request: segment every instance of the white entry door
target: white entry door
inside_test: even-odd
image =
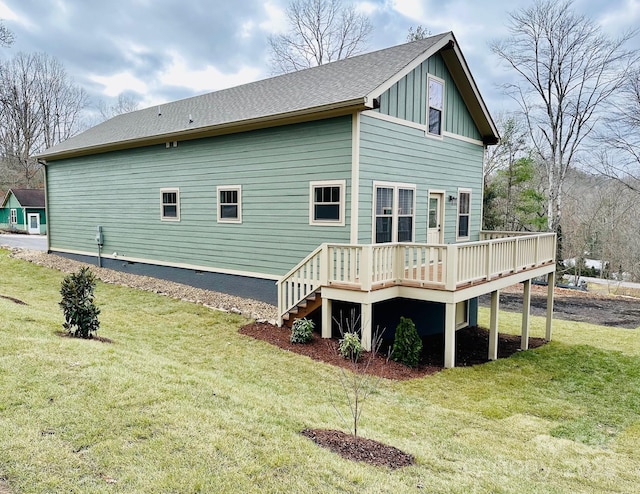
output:
[[[37,213],[29,213],[28,216],[28,233],[31,234],[40,234],[40,215]]]
[[[444,228],[443,206],[444,194],[439,192],[430,192],[429,197],[428,211],[427,242],[430,244],[444,244]]]

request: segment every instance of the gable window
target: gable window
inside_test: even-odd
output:
[[[161,200],[161,220],[166,221],[180,221],[179,189],[175,188],[166,188],[160,190]]]
[[[10,212],[10,224],[12,225],[16,225],[17,223],[17,210],[15,209],[11,209]]]
[[[464,240],[469,239],[470,235],[470,215],[471,191],[467,189],[458,189],[458,205],[457,238]]]
[[[345,224],[344,214],[345,208],[345,180],[337,181],[319,181],[310,183],[310,214],[309,223],[312,225],[322,225],[341,226]]]
[[[241,186],[237,185],[235,186],[217,186],[218,208],[217,221],[221,223],[242,223]]]
[[[429,75],[428,82],[428,133],[431,135],[441,136],[442,134],[443,113],[444,105],[444,81],[433,77]]]
[[[414,237],[415,211],[415,185],[391,184],[374,184],[374,197],[375,201],[374,212],[374,239],[376,243],[395,242],[412,242]]]

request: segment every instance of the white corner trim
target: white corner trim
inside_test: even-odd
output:
[[[360,175],[360,113],[354,112],[352,120],[352,156],[351,179],[350,222],[350,244],[358,244],[360,193],[359,195]]]

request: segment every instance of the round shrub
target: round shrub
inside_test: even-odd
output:
[[[362,354],[363,350],[360,338],[357,333],[348,332],[343,335],[343,338],[339,340],[339,345],[338,350],[340,354],[343,358],[351,360],[353,362],[357,362]]]
[[[292,330],[290,339],[291,343],[301,343],[299,344],[309,343],[312,339],[312,334],[314,327],[314,321],[304,318],[301,319],[296,319],[292,326]]]
[[[401,317],[395,333],[392,355],[391,356],[394,361],[397,361],[409,367],[414,367],[418,365],[423,344],[421,339],[413,322],[410,318]]]

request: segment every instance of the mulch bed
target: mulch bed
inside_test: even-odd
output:
[[[309,344],[293,344],[289,341],[291,332],[288,328],[262,323],[252,323],[241,328],[240,333],[262,340],[286,350],[310,357],[310,358],[337,366],[352,369],[352,363],[340,356],[337,349],[338,344],[336,339],[323,339],[315,332]],[[412,369],[388,358],[388,347],[383,349],[372,358],[367,370],[369,374],[393,380],[404,380],[422,377],[441,371],[444,367],[444,335],[436,335],[423,338],[423,350],[419,365]],[[470,366],[488,362],[488,349],[489,333],[485,329],[475,327],[462,329],[456,332],[456,366]],[[499,333],[498,358],[506,358],[520,350],[520,336]],[[529,338],[529,348],[535,348],[544,344],[545,340],[541,338]]]
[[[317,444],[334,452],[349,460],[365,462],[374,466],[389,467],[395,469],[415,464],[413,456],[403,452],[397,448],[369,439],[354,436],[340,431],[319,429],[305,429],[300,433],[304,436],[309,438]]]

